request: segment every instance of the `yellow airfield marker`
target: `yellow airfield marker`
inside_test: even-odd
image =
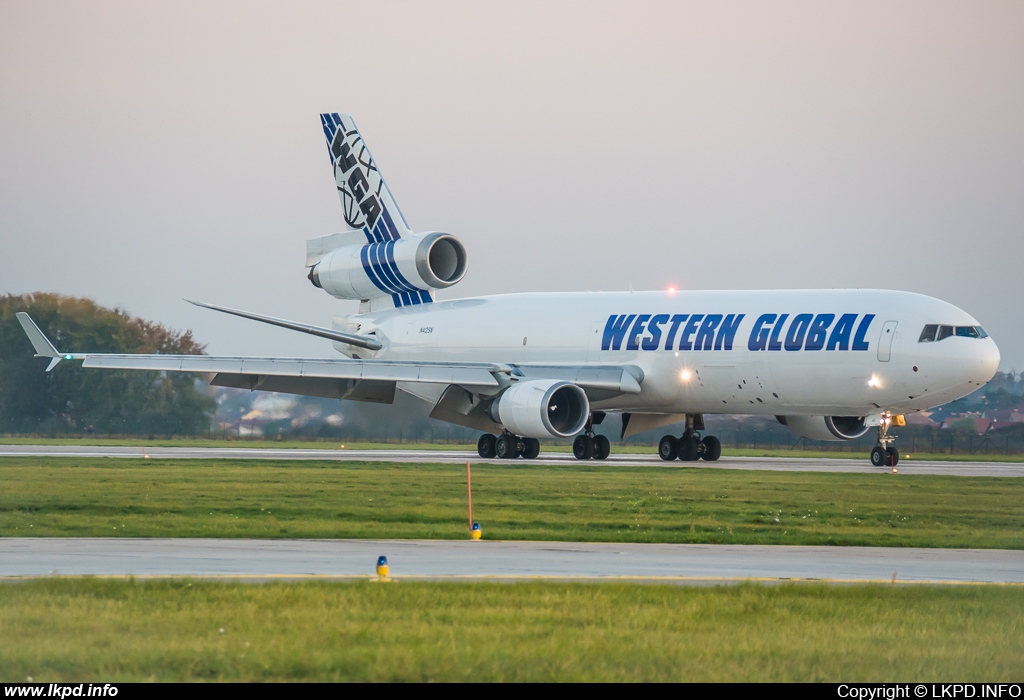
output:
[[[388,578],[389,572],[389,565],[386,556],[383,555],[378,558],[376,566],[376,572],[378,577],[385,580]]]
[[[466,463],[467,475],[467,494],[468,516],[469,529],[472,539],[476,540],[480,539],[480,534],[479,524],[473,522],[472,507],[471,474],[471,464],[468,459]]]
[[[467,472],[467,492],[468,518],[470,533],[472,540],[476,541],[481,539],[482,531],[479,523],[473,521],[472,506],[471,477],[471,465],[468,459],[466,464]]]

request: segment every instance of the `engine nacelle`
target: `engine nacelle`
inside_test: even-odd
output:
[[[570,382],[551,379],[524,380],[513,384],[496,399],[490,409],[492,418],[511,432],[522,437],[569,437],[579,432],[585,425],[590,413],[588,399],[582,388]]]
[[[794,433],[805,438],[829,441],[839,441],[856,439],[866,434],[869,429],[866,417],[825,416],[777,416],[778,421],[789,428]]]
[[[464,277],[468,266],[468,255],[465,247],[454,235],[437,232],[426,232],[389,241],[359,245],[349,245],[337,248],[327,253],[310,269],[309,278],[313,284],[337,298],[359,300],[404,293],[425,293],[433,289],[441,289],[454,285]]]

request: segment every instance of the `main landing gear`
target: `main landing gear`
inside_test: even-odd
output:
[[[505,431],[499,436],[484,433],[478,440],[478,453],[481,458],[489,459],[496,457],[502,459],[514,459],[520,457],[527,459],[534,459],[539,455],[540,449],[539,440],[534,438],[522,438]]]
[[[594,420],[592,415],[587,421],[584,428],[584,433],[577,436],[573,443],[573,453],[576,459],[581,460],[591,459],[606,460],[610,454],[610,442],[608,438],[602,435],[595,435],[593,430]]]
[[[884,413],[878,428],[878,444],[872,449],[870,457],[874,467],[895,467],[899,461],[899,451],[891,444],[895,439],[897,435],[888,435],[888,430],[892,421],[892,416],[888,413]]]
[[[699,433],[694,429],[692,417],[687,417],[687,426],[682,436],[678,438],[671,435],[666,435],[660,440],[658,449],[659,457],[667,462],[677,458],[683,461],[694,461],[701,459],[708,461],[717,461],[721,455],[721,444],[719,438],[709,435],[702,438]]]

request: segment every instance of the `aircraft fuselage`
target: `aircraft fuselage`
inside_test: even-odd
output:
[[[640,392],[593,402],[595,410],[782,415],[865,415],[881,411],[906,412],[928,409],[969,394],[987,382],[999,367],[999,351],[983,331],[957,335],[955,329],[981,329],[978,321],[964,311],[941,300],[914,293],[879,290],[756,290],[748,291],[605,292],[510,294],[439,302],[335,319],[337,326],[350,328],[354,322],[362,334],[374,333],[384,346],[376,354],[335,343],[338,349],[350,356],[426,361],[464,361],[515,364],[607,364],[639,366],[643,373]],[[929,325],[953,327],[953,334],[940,340],[920,341],[922,330]],[[414,394],[436,399],[421,386],[401,386]]]

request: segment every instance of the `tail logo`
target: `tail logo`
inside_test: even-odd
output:
[[[339,194],[346,223],[352,231],[362,231],[368,243],[360,249],[361,262],[367,278],[383,293],[392,296],[396,307],[432,302],[432,292],[412,284],[399,268],[394,256],[395,243],[404,235],[412,233],[350,115],[337,113],[322,113],[320,117]]]
[[[358,131],[354,129],[346,133],[340,124],[334,135],[330,147],[337,185],[342,197],[345,220],[348,225],[354,229],[373,229],[382,213],[380,197],[383,186],[383,181],[375,164]]]

